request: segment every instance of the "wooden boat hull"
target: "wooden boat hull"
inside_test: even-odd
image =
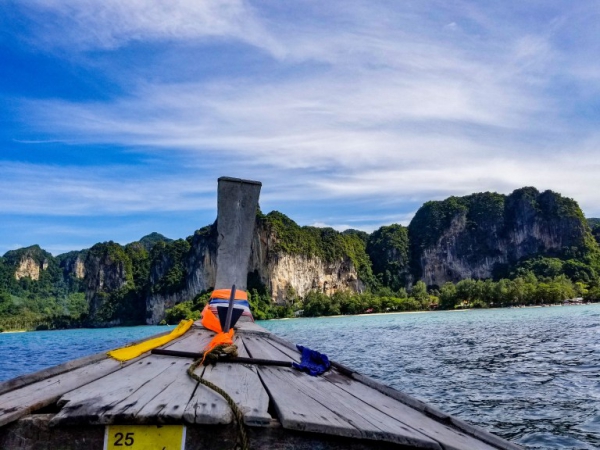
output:
[[[0,383],[0,448],[13,450],[103,449],[106,424],[139,425],[181,424],[186,426],[186,450],[233,448],[238,434],[230,408],[222,397],[189,377],[186,372],[192,361],[188,358],[147,353],[123,365],[99,355],[23,378],[20,382]],[[519,447],[443,413],[438,410],[337,363],[322,376],[313,377],[288,367],[235,364],[224,361],[210,367],[199,367],[196,373],[227,391],[243,412],[252,448],[314,448],[333,449],[344,448],[479,449],[515,449]],[[299,361],[300,355],[292,344],[270,333],[252,322],[238,324],[236,340],[241,356],[274,360]],[[210,331],[197,327],[162,348],[187,352],[200,350],[212,336]]]

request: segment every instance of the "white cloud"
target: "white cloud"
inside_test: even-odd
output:
[[[164,212],[194,210],[213,209],[216,183],[212,185],[196,183],[192,177],[143,174],[143,167],[121,167],[117,166],[100,168],[59,166],[4,162],[0,161],[0,169],[4,175],[0,178],[0,209],[3,214],[38,214],[63,216],[94,215],[113,215],[160,211]]]
[[[205,40],[211,38],[221,38],[237,40],[267,50],[276,55],[281,53],[281,48],[274,39],[265,32],[254,11],[245,0],[171,0],[167,1],[155,0],[26,0],[20,4],[24,11],[37,24],[36,39],[37,45],[86,50],[118,48],[131,42],[176,41]]]
[[[265,181],[263,203],[275,205],[310,198],[348,200],[369,198],[387,207],[485,190],[508,192],[524,184],[553,189],[578,199],[593,214],[600,213],[600,196],[594,192],[598,149],[590,128],[571,122],[563,106],[572,101],[552,89],[555,78],[569,79],[569,52],[557,44],[557,35],[567,32],[569,21],[550,17],[532,26],[513,12],[512,7],[528,8],[515,2],[489,6],[431,1],[400,7],[394,2],[357,2],[322,4],[302,14],[275,15],[263,5],[231,0],[223,2],[93,1],[55,0],[48,2],[28,1],[32,17],[53,14],[66,31],[60,36],[55,29],[43,28],[37,36],[64,44],[72,40],[82,49],[115,48],[137,41],[214,42],[214,38],[239,40],[269,52],[278,75],[253,66],[246,76],[223,75],[200,81],[189,79],[175,83],[132,79],[129,94],[107,101],[30,100],[22,104],[22,116],[48,137],[76,144],[101,143],[155,151],[183,151],[188,166],[211,160],[216,166]],[[203,196],[194,185],[165,176],[158,180],[127,182],[106,174],[98,177],[76,176],[69,182],[44,187],[72,199],[69,207],[54,207],[57,213],[88,212],[104,202],[106,210],[133,211],[155,208],[198,208],[187,201],[186,195]],[[23,206],[48,213],[50,201],[41,194],[17,193]],[[576,54],[578,74],[597,74],[596,63],[584,64],[582,54]],[[341,224],[351,223],[345,216],[312,221]],[[141,199],[153,197],[147,205]]]

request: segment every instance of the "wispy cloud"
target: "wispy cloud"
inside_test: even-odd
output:
[[[70,50],[114,49],[134,42],[206,40],[212,38],[220,38],[237,40],[269,51],[276,55],[281,52],[276,42],[265,32],[252,7],[244,0],[174,0],[167,2],[156,0],[131,0],[124,2],[117,0],[24,0],[20,5],[25,14],[39,27],[34,36],[34,42],[44,47],[61,47]]]
[[[178,177],[144,173],[141,167],[126,167],[112,166],[100,168],[41,165],[6,162],[0,161],[0,169],[4,175],[0,179],[0,210],[5,214],[35,214],[68,216],[97,215],[117,215],[138,213],[152,211],[176,211],[213,209],[214,185],[197,184],[192,177],[176,176]]]
[[[213,208],[215,177],[226,174],[263,180],[262,209],[279,209],[308,223],[367,229],[395,221],[406,223],[422,201],[489,190],[507,193],[526,184],[555,190],[578,199],[588,215],[600,215],[600,196],[595,189],[600,141],[596,131],[600,65],[596,56],[600,46],[594,25],[600,10],[594,2],[584,0],[567,9],[561,1],[483,3],[431,0],[399,5],[396,1],[305,2],[301,4],[238,0],[204,1],[26,0],[17,7],[29,21],[22,38],[44,52],[57,52],[72,63],[96,67],[124,92],[101,100],[55,97],[19,99],[15,111],[29,131],[18,138],[23,143],[61,142],[82,148],[105,145],[142,153],[148,160],[138,168],[114,165],[98,170],[71,166],[1,163],[7,176],[0,180],[0,207],[9,212],[66,215],[121,214]],[[311,203],[323,205],[322,212],[306,213]],[[166,58],[144,59],[155,50]],[[161,168],[162,161],[172,157],[167,169]]]

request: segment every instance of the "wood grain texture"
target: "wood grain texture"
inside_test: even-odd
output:
[[[149,352],[131,361],[123,363],[108,358],[105,352],[103,352],[72,361],[31,374],[26,375],[0,384],[0,426],[4,425],[34,411],[57,402],[63,395],[129,366],[142,360]],[[168,334],[171,331],[167,331],[133,343],[131,345]]]
[[[258,371],[275,405],[280,421],[285,428],[323,433],[364,439],[379,440],[421,448],[438,449],[442,448],[437,442],[391,417],[334,385],[321,377],[313,377],[295,370],[284,368],[258,367]],[[272,345],[264,338],[257,336],[244,336],[244,344],[252,357],[280,359],[291,359],[288,355]]]
[[[29,384],[35,383],[57,375],[71,371],[76,369],[108,358],[107,351],[102,352],[69,361],[62,364],[47,368],[30,374],[26,374],[6,381],[0,382],[0,395],[6,392],[20,388]],[[170,333],[170,330],[130,343],[126,345],[134,345],[149,339],[153,339]]]
[[[192,328],[181,338],[169,344],[171,345],[160,347],[163,348],[167,348],[170,350],[197,352],[203,352],[206,346],[215,335],[214,332],[204,329],[196,329]]]
[[[108,376],[62,397],[60,403],[64,405],[51,424],[100,424],[123,423],[156,423],[181,421],[184,410],[196,387],[196,382],[190,379],[186,372],[192,361],[185,359],[155,355],[151,355],[138,363],[119,372],[118,376]],[[170,392],[171,396],[166,402],[165,391]]]
[[[192,397],[188,403],[184,412],[184,418],[185,422],[193,424],[228,424],[232,422],[233,416],[231,409],[224,398],[208,387],[199,383]],[[197,367],[195,373],[202,377],[205,369],[204,367]]]
[[[272,418],[268,412],[269,397],[259,377],[255,366],[233,363],[219,362],[214,366],[209,366],[204,370],[203,378],[213,383],[228,393],[244,413],[244,419],[245,423],[251,426],[268,426],[271,422]],[[240,336],[236,336],[235,342],[238,347],[239,356],[248,356]]]
[[[63,408],[53,421],[52,425],[79,424],[143,423],[170,423],[227,424],[232,421],[232,413],[226,402],[221,396],[204,385],[200,385],[187,374],[191,359],[157,355],[150,355],[113,377],[109,376],[90,384],[83,389],[78,389],[59,399]],[[226,390],[240,405],[246,414],[248,424],[259,425],[270,423],[271,417],[267,413],[268,397],[254,369],[239,365],[220,363],[206,373],[206,378]],[[205,329],[192,329],[184,336],[164,346],[178,351],[202,351],[215,334]],[[201,367],[195,370],[198,375],[205,376],[205,369]]]
[[[254,322],[248,321],[243,321],[243,317],[236,325],[234,329],[241,334],[248,334],[252,333],[267,334],[265,335],[272,334],[268,330],[258,325]]]
[[[105,359],[95,363],[30,384],[18,389],[0,395],[0,427],[29,413],[54,403],[64,394],[77,389],[85,385],[122,369],[121,363],[110,359]]]
[[[332,362],[332,366],[337,370],[325,374],[324,378],[336,384],[342,379],[344,384],[349,380],[354,380],[345,389],[354,395],[360,393],[363,399],[384,412],[392,413],[395,408],[399,408],[405,414],[395,415],[398,420],[440,442],[448,449],[478,448],[487,449],[520,450],[521,447],[492,434],[485,430],[463,421],[417,399],[380,383],[338,363]],[[299,361],[300,355],[293,343],[272,334],[269,338],[268,342],[293,359]],[[339,377],[339,372],[344,373],[345,377]]]
[[[200,386],[186,372],[192,362],[190,359],[158,355],[150,355],[136,365],[132,366],[115,377],[107,377],[61,398],[60,402],[65,405],[61,412],[54,418],[53,424],[94,423],[98,424],[123,423],[182,423],[225,424],[231,422],[231,412],[223,398],[204,386]],[[202,329],[191,329],[186,335],[162,347],[182,351],[202,351],[215,333]],[[204,369],[200,368],[196,371],[201,375]]]

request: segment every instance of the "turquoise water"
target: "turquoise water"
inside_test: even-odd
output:
[[[270,321],[258,323],[293,342],[303,344],[326,353],[333,359],[482,427],[531,449],[600,449],[600,305],[582,306],[438,312],[419,314],[396,314]],[[4,334],[0,334],[0,381],[83,356],[118,347],[128,342],[165,331],[167,327],[129,327]]]
[[[80,329],[53,331],[43,331],[16,333],[0,333],[0,381],[8,379],[66,362],[70,360],[120,347],[128,343],[170,330],[175,327],[163,326],[139,326],[137,327],[121,327],[97,329]]]
[[[333,359],[512,441],[531,449],[600,449],[600,305],[581,306],[485,310],[304,319],[261,322],[262,326],[287,339],[323,351]]]

